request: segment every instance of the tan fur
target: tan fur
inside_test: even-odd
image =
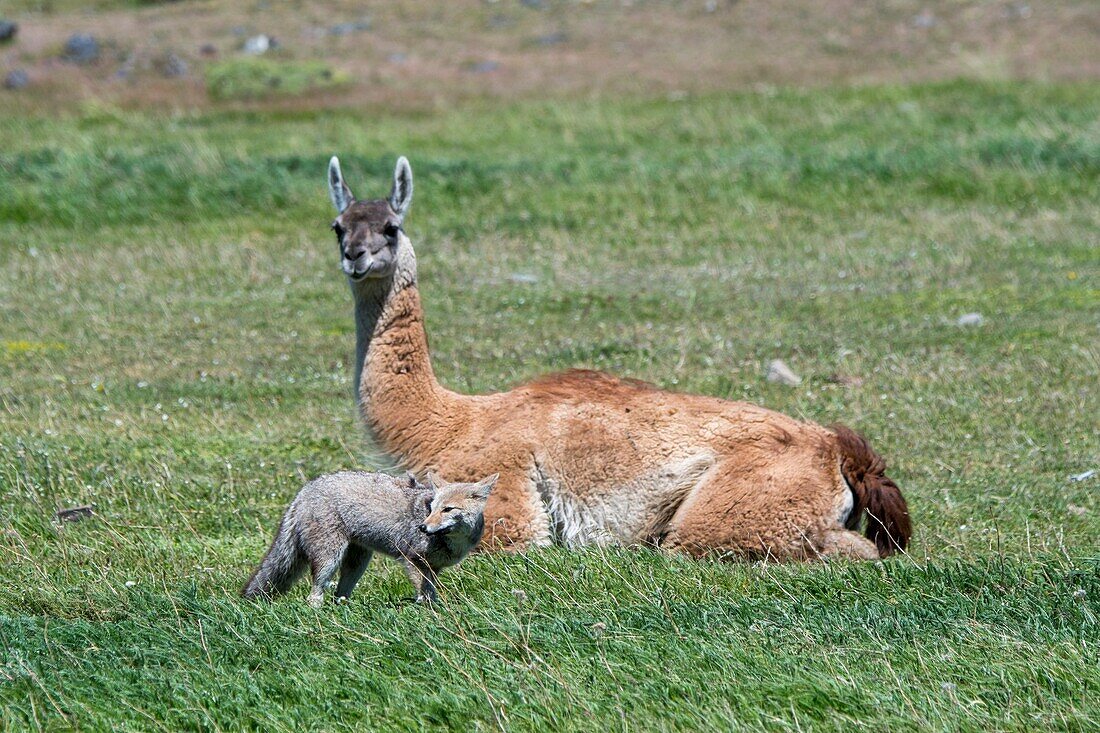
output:
[[[664,391],[644,383],[581,369],[550,375],[500,394],[465,396],[439,386],[431,367],[411,243],[402,233],[395,245],[393,274],[352,282],[358,330],[358,396],[363,417],[379,445],[418,473],[432,469],[449,481],[471,481],[498,471],[500,478],[486,508],[485,546],[516,549],[558,541],[568,544],[649,542],[694,555],[727,554],[739,557],[805,559],[831,554],[865,558],[874,546],[851,530],[861,518],[847,516],[854,500],[841,466],[867,466],[868,474],[885,479],[873,453],[850,457],[834,431],[750,404]],[[887,530],[908,529],[908,516],[888,523]],[[907,512],[899,492],[888,511]],[[883,482],[867,480],[868,493],[879,491]],[[908,533],[893,539],[892,546],[904,548]],[[358,216],[361,203],[347,210]]]

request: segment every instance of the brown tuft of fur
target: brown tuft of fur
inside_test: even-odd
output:
[[[911,522],[906,502],[895,482],[885,475],[886,461],[873,450],[867,440],[846,426],[834,424],[833,428],[839,449],[842,473],[854,496],[854,505],[846,525],[848,529],[856,529],[865,512],[867,516],[865,536],[875,544],[881,557],[885,557],[907,547],[912,533]]]

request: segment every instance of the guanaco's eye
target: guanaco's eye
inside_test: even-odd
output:
[[[389,223],[385,225],[383,231],[384,235],[388,238],[395,238],[400,230],[400,228],[397,224]]]
[[[334,222],[330,228],[336,233],[337,237],[342,239],[344,235],[345,231],[343,227],[337,222]]]

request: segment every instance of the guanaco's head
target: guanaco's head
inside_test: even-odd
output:
[[[379,279],[391,277],[397,265],[399,248],[410,246],[401,227],[412,201],[413,185],[411,168],[405,156],[398,159],[394,174],[393,186],[388,198],[360,201],[355,198],[343,177],[338,159],[334,155],[329,162],[328,182],[331,199],[338,214],[332,225],[339,244],[341,268],[354,283],[370,278]]]
[[[495,474],[475,483],[445,483],[429,472],[428,485],[432,491],[427,516],[419,529],[429,534],[440,534],[444,533],[467,534],[480,533],[483,526],[483,512],[491,491],[499,476]]]

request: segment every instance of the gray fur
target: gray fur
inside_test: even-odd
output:
[[[324,475],[306,484],[288,507],[266,555],[242,591],[245,598],[268,597],[285,593],[309,566],[312,576],[311,604],[321,606],[325,589],[339,569],[340,577],[335,597],[347,599],[376,551],[403,562],[421,601],[434,602],[436,577],[443,568],[459,563],[480,540],[484,529],[483,510],[496,476],[475,484],[445,484],[435,488],[421,484],[411,477],[397,478],[385,474],[350,471]],[[442,510],[444,504],[458,507],[446,513],[449,524],[441,528],[437,522],[426,532],[425,522]]]

